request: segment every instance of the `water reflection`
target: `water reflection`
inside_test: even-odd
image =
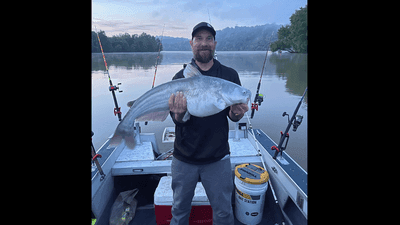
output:
[[[286,77],[286,84],[287,92],[301,96],[304,92],[306,86],[307,88],[307,54],[293,54],[287,53],[285,54],[272,54],[269,59],[271,63],[276,65],[276,72],[278,76]],[[307,93],[305,98],[307,98]]]
[[[143,69],[149,69],[155,66],[158,53],[154,52],[150,53],[146,52],[147,53],[105,53],[105,57],[109,68],[112,66],[119,67],[123,67],[129,70],[136,69],[134,70]],[[92,71],[106,70],[103,59],[101,53],[92,53]],[[160,54],[160,58],[157,64],[161,64],[163,58],[163,54]]]
[[[267,61],[264,70],[263,76],[268,76],[275,75],[284,80],[286,80],[286,92],[299,96],[302,96],[307,85],[307,54],[276,53],[270,53],[269,51]],[[234,68],[241,75],[247,75],[260,76],[261,70],[262,69],[265,56],[265,52],[217,52],[221,63],[227,66]],[[307,104],[307,93],[303,101]]]
[[[269,52],[263,75],[264,76],[270,76],[275,75],[286,81],[286,92],[299,96],[302,95],[307,85],[307,54],[273,53]],[[241,51],[235,52],[226,52],[220,51],[218,54],[219,61],[224,65],[234,68],[240,75],[246,75],[259,76],[262,68],[265,55],[264,51],[256,52],[245,52]],[[121,67],[127,70],[132,70],[146,69],[144,70],[154,69],[158,52],[152,53],[105,53],[108,67],[115,66],[116,68]],[[192,51],[185,51],[173,52],[165,51],[161,52],[158,64],[162,65],[181,64],[190,62],[192,55]],[[101,53],[92,53],[92,71],[106,71]],[[307,94],[304,101],[307,102]]]

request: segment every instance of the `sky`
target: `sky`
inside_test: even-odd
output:
[[[140,35],[143,32],[155,36],[160,37],[165,23],[164,36],[191,38],[191,32],[194,26],[200,22],[211,22],[215,30],[221,30],[227,27],[263,25],[267,23],[274,23],[283,25],[290,24],[289,18],[294,12],[307,4],[307,0],[195,0],[189,1],[177,0],[92,0],[92,30],[104,30],[109,37],[115,35],[127,33]]]

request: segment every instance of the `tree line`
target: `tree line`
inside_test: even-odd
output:
[[[217,43],[216,50],[219,51],[266,51],[268,48],[267,44],[269,39],[272,41],[276,40],[276,35],[271,36],[272,32],[276,33],[279,28],[278,24],[272,23],[274,24],[269,24],[253,26],[249,27],[243,26],[236,26],[233,28],[227,27],[220,31],[217,31],[216,38]]]
[[[231,28],[229,27],[216,31],[216,40],[217,42],[216,51],[266,51],[268,47],[267,44],[269,39],[272,38],[271,41],[277,40],[276,34],[271,37],[272,32],[276,33],[281,25],[275,24],[263,24],[265,25],[260,25],[248,27],[244,26],[236,26]],[[191,48],[189,44],[190,39],[182,38],[164,37],[163,40],[164,51],[191,51]]]
[[[160,39],[145,33],[144,32],[140,35],[135,34],[131,35],[128,33],[116,35],[109,37],[106,36],[105,31],[99,30],[98,34],[100,38],[104,53],[105,52],[158,52],[161,43],[161,52],[163,49]],[[96,32],[92,31],[92,53],[100,53],[101,51]]]
[[[272,43],[271,44],[271,51],[276,51],[279,49],[284,50],[282,49],[287,49],[292,48],[295,52],[304,53],[308,53],[308,37],[307,14],[307,4],[305,8],[301,8],[294,13],[290,18],[291,25],[282,26],[278,31],[278,40]]]

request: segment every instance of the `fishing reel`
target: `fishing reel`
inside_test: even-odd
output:
[[[109,89],[109,91],[114,91],[118,90],[119,94],[120,93],[124,91],[122,89],[121,91],[119,85],[123,84],[119,82],[120,83],[116,83],[118,84],[116,85],[111,86],[110,84]]]
[[[256,103],[261,106],[261,104],[263,101],[263,94],[258,94],[256,97]]]
[[[294,133],[296,131],[298,126],[300,126],[301,122],[302,122],[303,116],[301,115],[296,115],[295,120],[293,123],[293,129]]]
[[[254,110],[257,110],[258,112],[258,106],[261,105],[262,101],[263,103],[263,94],[256,94],[255,99],[253,104],[252,102],[251,110],[252,108],[251,119],[252,119],[254,115]]]
[[[294,120],[293,123],[293,131],[296,132],[298,127],[301,125],[303,117],[302,115],[296,115]],[[288,115],[285,111],[282,115],[284,118],[284,116],[288,116],[288,123],[290,123],[289,117],[289,113]]]

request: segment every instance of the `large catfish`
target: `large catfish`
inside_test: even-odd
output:
[[[127,147],[133,149],[135,145],[135,140],[134,125],[135,121],[164,121],[169,113],[169,106],[168,101],[172,93],[182,92],[187,101],[187,110],[190,115],[186,114],[183,121],[186,121],[192,115],[199,117],[204,117],[216,114],[228,107],[235,104],[242,103],[247,103],[251,96],[251,91],[243,87],[232,82],[219,78],[202,75],[198,69],[191,64],[188,64],[183,72],[185,78],[170,81],[162,84],[151,89],[134,101],[128,102],[129,110],[118,125],[110,142],[110,146],[116,146],[124,139]]]

